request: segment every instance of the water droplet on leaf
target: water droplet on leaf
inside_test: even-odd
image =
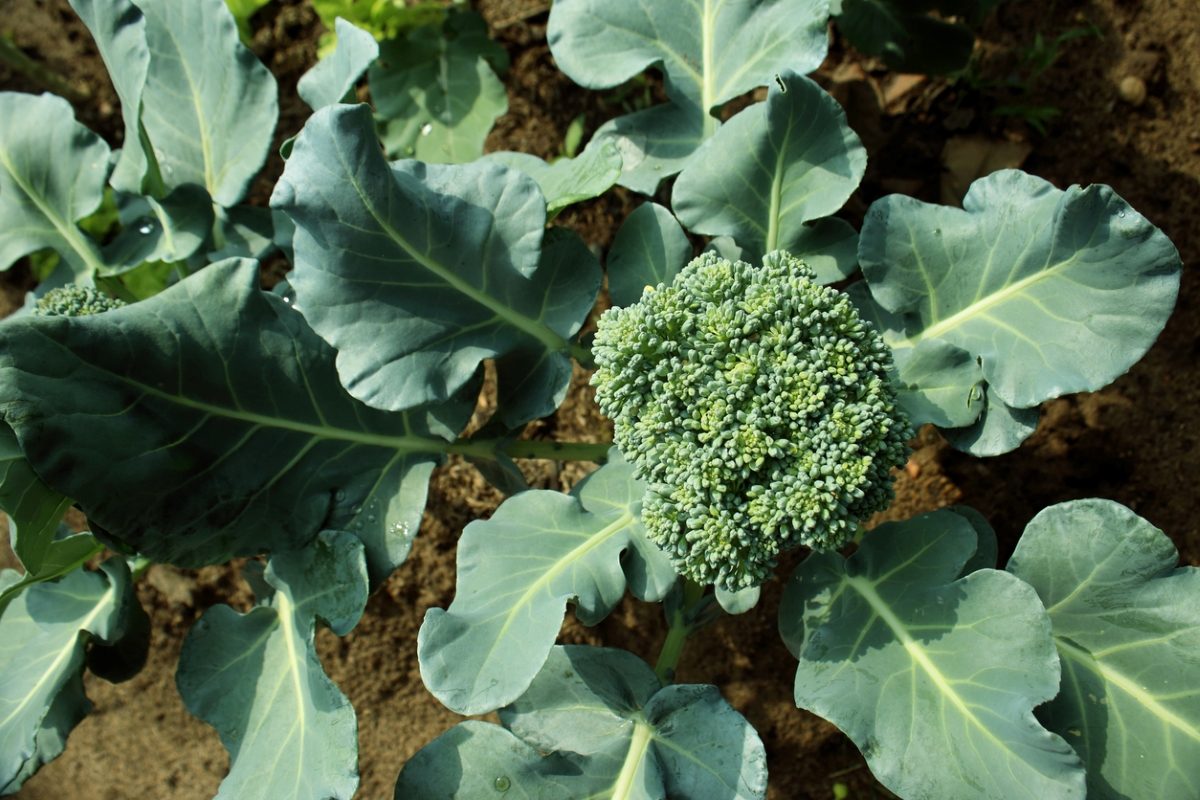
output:
[[[336,499],[339,503],[346,499],[346,492],[343,490],[338,490],[336,493]]]
[[[376,522],[376,516],[372,514],[373,515],[368,515],[367,520],[370,524]]]
[[[432,123],[427,123],[420,128],[421,135],[428,136],[432,132],[433,128]]]
[[[145,223],[138,229],[141,234],[145,235],[151,233],[153,230],[153,225],[150,223]]]
[[[501,792],[507,792],[511,785],[511,782],[507,776],[499,776],[494,779],[493,785],[496,791]]]

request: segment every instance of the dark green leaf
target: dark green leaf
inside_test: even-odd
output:
[[[367,106],[332,106],[314,114],[299,137],[272,200],[273,207],[286,212],[296,224],[294,285],[299,307],[318,333],[339,350],[337,368],[349,393],[372,406],[395,411],[447,399],[474,377],[482,360],[520,350],[539,359],[567,351],[569,338],[579,332],[599,285],[579,277],[571,282],[573,294],[545,294],[563,277],[537,276],[545,218],[544,201],[535,182],[521,173],[487,162],[458,166],[428,165],[411,160],[387,164],[375,143]],[[560,388],[528,383],[509,405],[546,408]]]
[[[0,326],[0,401],[27,457],[48,484],[74,497],[94,523],[156,561],[191,567],[303,545],[325,527],[352,531],[365,541],[373,580],[385,578],[404,557],[421,518],[428,475],[472,410],[474,401],[398,414],[379,413],[351,399],[338,383],[333,352],[282,299],[258,290],[259,268],[255,262],[232,260],[212,265],[147,301],[94,316],[31,318]]]
[[[628,306],[639,301],[646,287],[654,288],[662,284],[669,284],[690,259],[693,251],[691,243],[677,220],[667,209],[653,202],[643,204],[628,215],[618,231],[607,259],[610,298],[616,306]]]

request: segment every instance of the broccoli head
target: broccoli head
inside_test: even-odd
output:
[[[110,297],[95,289],[73,284],[49,290],[30,312],[34,316],[66,316],[73,317],[97,314],[127,305],[124,301]]]
[[[912,430],[887,379],[892,354],[878,333],[860,318],[848,296],[814,282],[813,272],[800,259],[774,251],[757,267],[705,253],[685,267],[670,286],[647,287],[639,303],[607,311],[600,320],[592,353],[599,368],[592,379],[601,411],[614,420],[616,445],[649,487],[643,502],[643,520],[651,537],[669,554],[679,572],[694,580],[736,590],[758,585],[770,576],[778,552],[803,544],[819,550],[839,547],[855,534],[858,521],[888,506],[894,496],[890,468],[906,463]]]

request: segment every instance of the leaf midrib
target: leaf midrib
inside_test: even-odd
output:
[[[364,206],[387,236],[397,244],[416,262],[456,291],[490,311],[498,318],[542,343],[548,349],[555,352],[569,349],[566,340],[538,321],[530,319],[498,301],[485,292],[476,288],[421,251],[391,225],[375,207],[359,182],[357,176],[343,157],[342,150],[337,148],[338,159],[344,172]],[[395,181],[394,175],[389,174],[389,180]]]
[[[1072,643],[1064,637],[1055,635],[1054,639],[1056,647],[1063,658],[1068,658],[1099,677],[1107,684],[1117,686],[1165,724],[1172,726],[1196,742],[1200,744],[1200,728],[1183,719],[1164,706],[1143,687],[1139,686],[1125,675],[1094,657],[1084,649]]]
[[[59,233],[78,254],[92,272],[100,272],[103,268],[103,264],[97,261],[82,239],[82,234],[74,224],[66,221],[52,209],[42,202],[42,199],[22,177],[14,167],[7,150],[0,148],[0,160],[13,179],[25,194],[51,223]]]

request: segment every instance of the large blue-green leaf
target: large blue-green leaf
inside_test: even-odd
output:
[[[151,57],[142,97],[142,123],[155,155],[166,191],[188,183],[204,186],[215,202],[228,208],[242,199],[267,156],[278,115],[277,88],[274,77],[239,40],[236,23],[224,0],[137,0],[145,18],[145,34]]]
[[[127,631],[137,600],[125,562],[119,558],[103,562],[100,572],[74,571],[57,583],[43,583],[26,588],[0,616],[0,794],[12,793],[41,766],[61,753],[67,734],[93,707],[85,695],[82,676],[90,640],[115,645]]]
[[[1082,757],[1087,769],[1089,799],[1178,800],[1200,796],[1200,628],[1200,569],[1178,566],[1178,551],[1163,533],[1125,507],[1109,500],[1089,499],[1065,503],[1043,510],[1029,523],[1006,569],[1032,585],[1048,610],[1063,668],[1062,689],[1054,700],[1037,710],[1042,723],[1068,741]]]
[[[89,30],[105,64],[119,99],[125,128],[124,144],[110,180],[112,186],[119,191],[135,194],[162,195],[162,185],[157,164],[141,123],[142,97],[150,61],[150,54],[145,35],[145,21],[141,11],[131,0],[70,0],[71,5]]]
[[[379,409],[400,410],[449,398],[477,373],[481,361],[515,351],[550,354],[568,351],[568,339],[579,331],[599,289],[598,266],[586,265],[569,294],[558,290],[559,278],[538,271],[545,216],[545,203],[535,181],[520,172],[485,162],[459,166],[427,165],[417,161],[386,162],[378,149],[367,106],[333,106],[315,113],[299,137],[271,202],[296,222],[294,283],[299,307],[317,332],[339,351],[336,366],[350,394]],[[558,388],[526,384],[529,405],[545,405]]]
[[[857,136],[849,127],[840,104],[809,79],[788,69],[773,78],[766,103],[752,105],[732,118],[706,143],[673,186],[672,206],[680,221],[692,232],[715,236],[730,236],[743,251],[741,260],[757,264],[765,254],[780,248],[802,257],[810,221],[829,216],[841,208],[860,183],[866,167],[866,152]],[[849,273],[833,271],[817,275],[824,284],[842,279]]]
[[[465,722],[417,754],[401,771],[395,797],[411,800],[453,797],[463,800],[501,795],[533,798],[582,797],[645,800],[672,797],[712,800],[750,800],[766,797],[766,753],[756,731],[722,697],[715,686],[677,685],[663,686],[647,664],[627,651],[583,646],[554,647],[526,693],[500,712],[501,722],[511,730]]]
[[[887,312],[903,316],[904,338],[888,341],[894,348],[912,346],[924,339],[940,338],[979,358],[988,385],[1009,407],[1028,408],[1065,393],[1098,390],[1126,371],[1154,342],[1174,306],[1182,267],[1177,251],[1163,234],[1106,186],[1072,187],[1062,192],[1042,179],[1005,169],[973,183],[961,209],[930,205],[896,194],[875,202],[866,217],[859,244],[859,259],[874,298]]]
[[[425,479],[468,417],[475,401],[394,415],[376,411],[349,398],[337,380],[333,352],[283,299],[260,291],[256,262],[231,260],[210,266],[147,301],[89,317],[28,318],[0,326],[0,406],[34,469],[52,487],[77,500],[92,523],[155,560],[189,567],[222,562],[231,557],[300,546],[325,527],[352,531],[365,541],[374,581],[386,577],[404,557],[423,513]]]
[[[341,531],[325,531],[306,548],[272,556],[262,578],[276,591],[245,615],[221,604],[208,610],[187,633],[175,681],[187,710],[216,728],[231,758],[230,772],[221,783],[218,800],[350,800],[358,786],[357,720],[350,702],[324,673],[313,642],[319,619],[341,637],[354,628],[367,602],[368,584],[362,545],[354,536]]]
[[[652,193],[660,180],[679,171],[703,141],[715,133],[719,124],[714,114],[723,103],[766,83],[784,68],[803,74],[816,69],[827,51],[828,0],[750,0],[734,3],[717,0],[560,0],[552,7],[547,36],[558,67],[577,83],[592,89],[613,88],[656,64],[663,70],[669,104],[616,119],[598,130],[596,138],[615,138],[621,150],[625,172],[620,183],[641,192]]]
[[[952,512],[935,512],[901,523],[884,523],[868,533],[850,559],[835,552],[811,555],[795,572],[781,601],[780,628],[786,642],[800,660],[795,687],[796,703],[838,725],[861,749],[872,771],[885,786],[904,798],[1083,798],[1085,774],[1077,756],[1062,738],[1040,727],[1032,709],[1057,694],[1060,672],[1047,614],[1031,587],[1007,574],[983,568],[956,580],[977,549],[979,540],[970,520]]]
[[[422,677],[429,690],[450,709],[463,714],[486,713],[509,703],[524,693],[544,663],[561,625],[567,602],[572,602],[581,621],[592,626],[604,618],[620,600],[627,585],[638,599],[659,602],[678,578],[665,555],[646,537],[640,518],[644,484],[632,477],[633,469],[613,450],[609,462],[566,495],[551,491],[529,491],[508,499],[489,520],[468,524],[459,543],[456,597],[449,609],[430,608],[419,633],[418,648]]]
[[[484,158],[523,172],[536,180],[546,199],[548,220],[552,220],[561,210],[570,205],[599,196],[615,184],[621,173],[622,163],[616,144],[609,140],[589,145],[577,158],[562,158],[550,164],[535,156],[517,152],[505,151],[488,154]]]
[[[617,233],[607,259],[608,287],[611,300],[616,306],[628,306],[639,301],[646,287],[656,287],[662,284],[669,284],[690,259],[693,251],[692,244],[676,219],[666,208],[648,201],[640,206],[627,216]]]
[[[421,26],[406,37],[382,42],[378,60],[371,66],[369,81],[380,124],[380,134],[389,157],[413,157],[429,163],[467,163],[482,156],[484,143],[497,118],[508,111],[507,93],[495,70],[506,71],[509,58],[503,48],[488,38],[487,23],[474,11],[459,11],[449,15],[444,24]]]
[[[103,140],[75,121],[72,108],[66,100],[46,93],[40,96],[11,92],[0,92],[0,221],[0,269],[8,269],[18,258],[48,247],[55,250],[78,279],[103,270],[103,260],[98,244],[75,224],[95,211],[102,203],[109,164],[109,147]]]
[[[339,17],[336,19],[337,47],[334,53],[324,59],[302,76],[297,86],[297,92],[308,105],[315,110],[340,102],[354,87],[358,80],[379,56],[379,45],[370,33]]]

